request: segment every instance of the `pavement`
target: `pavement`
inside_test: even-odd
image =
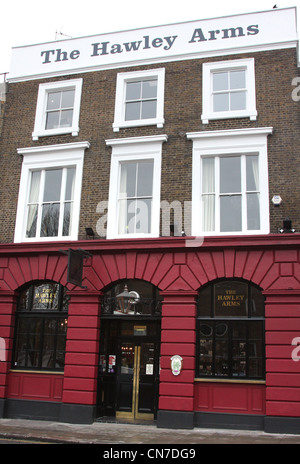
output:
[[[119,449],[121,445],[125,446],[132,445],[174,445],[170,448],[185,445],[191,447],[202,444],[300,444],[300,435],[282,434],[272,434],[259,431],[195,428],[191,430],[183,429],[172,429],[158,428],[154,425],[146,425],[126,423],[118,423],[96,422],[90,425],[74,424],[46,421],[15,419],[0,419],[0,444],[12,440],[16,442],[41,443],[78,444],[115,445]]]

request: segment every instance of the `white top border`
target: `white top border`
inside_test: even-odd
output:
[[[296,7],[227,16],[216,18],[143,28],[63,40],[13,48],[12,53],[11,69],[7,80],[12,83],[29,80],[101,70],[190,59],[275,49],[297,47],[298,39],[296,20]]]

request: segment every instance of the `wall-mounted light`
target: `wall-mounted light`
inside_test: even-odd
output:
[[[280,229],[279,230],[280,233],[294,233],[296,229],[292,228],[292,222],[289,218],[285,218],[283,221],[283,227]]]

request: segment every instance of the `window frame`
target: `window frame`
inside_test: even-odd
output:
[[[79,142],[70,144],[58,145],[53,145],[41,147],[27,148],[18,149],[18,154],[23,155],[23,159],[19,191],[14,241],[15,243],[28,242],[59,241],[78,240],[79,219],[81,195],[84,154],[86,148],[91,145],[87,142]],[[31,173],[35,171],[59,168],[67,168],[70,167],[76,167],[72,218],[72,225],[69,236],[60,235],[56,236],[39,237],[40,231],[36,237],[26,237],[27,221],[27,208],[29,197],[31,181]]]
[[[214,315],[214,288],[217,283],[234,283],[247,285],[247,291],[250,296],[253,287],[261,291],[258,287],[250,282],[234,279],[225,280],[212,282],[199,290],[197,305],[196,342],[196,378],[202,379],[213,380],[243,381],[252,380],[261,381],[265,380],[266,371],[265,368],[265,303],[264,306],[263,316],[255,316],[252,312],[252,308],[248,307],[247,315],[229,317]],[[251,323],[260,323],[261,343],[261,360],[262,364],[261,369],[261,375],[257,376],[249,375],[250,363],[250,359],[254,357],[250,352],[250,343],[249,328]],[[245,325],[245,333],[246,335],[244,339],[240,338],[240,343],[246,343],[245,350],[245,364],[246,375],[233,375],[234,354],[233,349],[233,340],[239,340],[239,338],[234,338],[233,333],[233,328],[235,323]],[[216,326],[219,324],[227,325],[228,337],[228,351],[224,357],[227,361],[229,375],[216,374],[216,360],[217,356],[216,343]],[[201,352],[200,348],[201,340],[205,340],[205,337],[200,335],[200,328],[205,322],[215,328],[211,338],[207,338],[207,340],[212,340],[211,345],[212,349],[211,358],[211,366],[214,371],[211,375],[203,373],[201,374],[200,368],[201,356]],[[211,286],[210,307],[209,315],[201,316],[199,306],[201,295],[201,291]]]
[[[187,138],[193,141],[193,157],[192,180],[192,235],[197,236],[255,235],[268,234],[270,229],[269,220],[269,197],[268,174],[267,137],[274,130],[270,127],[265,128],[245,129],[214,131],[191,133],[187,133]],[[213,231],[204,231],[202,221],[201,181],[202,169],[202,159],[205,157],[220,157],[229,155],[238,156],[239,155],[258,155],[259,177],[260,207],[260,230],[255,230],[247,229],[244,223],[241,231],[235,231],[221,232],[220,228]],[[247,213],[242,211],[242,215]]]
[[[109,195],[107,222],[107,239],[124,238],[136,238],[159,237],[160,203],[162,143],[168,140],[165,134],[160,136],[151,136],[106,140],[106,144],[112,147]],[[153,160],[153,179],[151,229],[149,233],[136,233],[120,234],[118,231],[118,220],[119,216],[118,207],[121,166],[122,163],[129,161],[144,161]]]
[[[32,134],[32,138],[35,142],[40,137],[64,134],[72,134],[72,136],[78,136],[79,132],[79,121],[82,86],[83,79],[75,79],[63,81],[44,83],[39,85],[36,110],[34,130]],[[52,129],[46,129],[46,119],[47,113],[46,109],[47,105],[47,101],[49,93],[63,91],[65,90],[75,90],[72,124],[70,127],[63,127]]]
[[[203,78],[202,87],[202,112],[201,119],[203,124],[208,124],[210,120],[238,118],[247,118],[249,117],[251,121],[257,120],[255,81],[255,65],[254,58],[247,59],[223,61],[219,62],[203,63],[202,68],[202,74]],[[220,72],[236,71],[238,70],[245,70],[246,86],[246,109],[240,110],[214,111],[213,106],[213,73]]]
[[[45,334],[45,322],[50,320],[56,322],[53,348],[54,358],[57,362],[58,340],[58,323],[63,320],[65,323],[65,338],[64,353],[66,353],[67,321],[68,319],[68,300],[66,303],[66,308],[64,307],[63,294],[67,290],[63,285],[53,281],[36,281],[25,287],[21,293],[28,292],[26,309],[21,307],[21,300],[19,296],[17,307],[14,334],[13,353],[12,355],[11,366],[13,370],[19,370],[63,372],[64,367],[43,367],[43,353],[44,341],[47,334]],[[34,350],[38,357],[38,366],[28,366],[28,353],[29,349],[26,345],[25,354],[25,365],[17,365],[16,362],[18,338],[20,334],[18,331],[19,325],[19,321],[25,322],[27,326],[26,338],[28,343],[30,332],[30,321],[38,321],[40,326],[40,332],[34,334],[38,336],[38,349]],[[34,290],[35,286],[50,285],[57,285],[58,297],[58,304],[56,309],[42,308],[34,309]]]
[[[157,69],[119,73],[117,76],[115,106],[114,121],[112,126],[114,132],[118,132],[120,128],[155,125],[159,128],[162,128],[164,124],[164,94],[165,72],[165,68],[159,68]],[[157,100],[156,117],[154,118],[130,120],[128,121],[125,120],[125,110],[126,88],[127,83],[130,82],[146,80],[150,80],[151,79],[157,79]]]

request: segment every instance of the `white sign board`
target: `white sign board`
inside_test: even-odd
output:
[[[296,18],[296,8],[274,9],[269,11],[209,19],[119,32],[13,48],[11,68],[8,78],[10,82],[46,77],[120,67],[203,57],[287,47],[295,47],[297,43]]]

